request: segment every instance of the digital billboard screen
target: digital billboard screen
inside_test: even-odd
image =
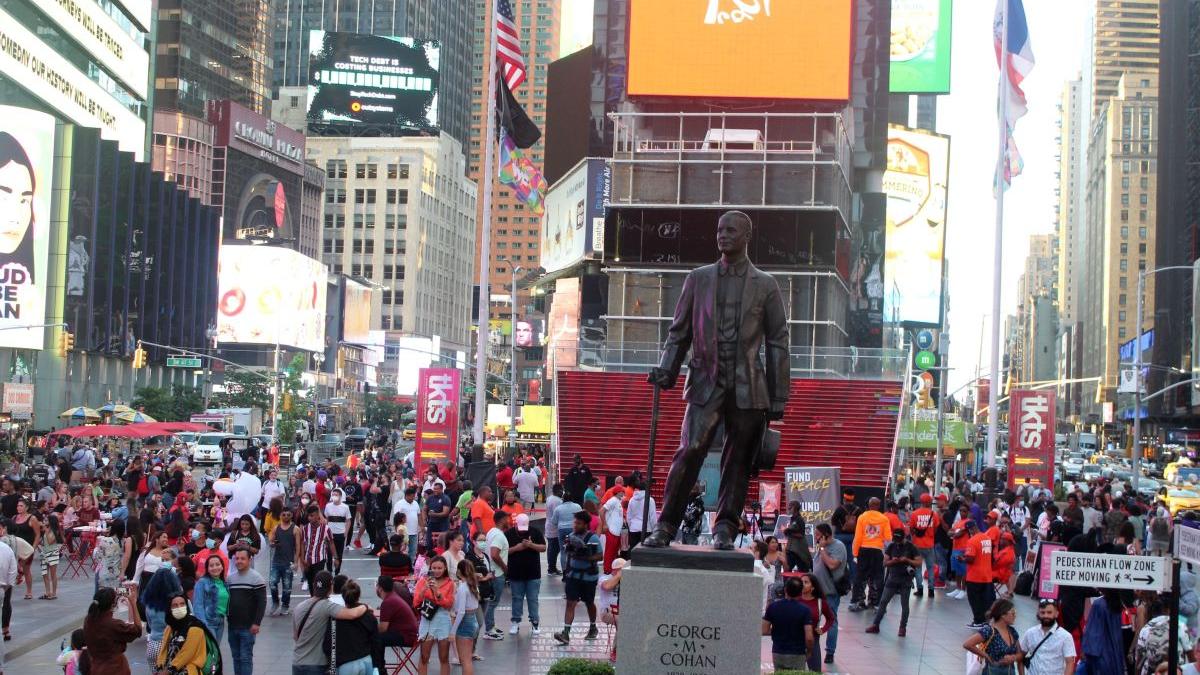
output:
[[[373,288],[348,278],[345,285],[343,319],[343,339],[348,342],[360,345],[371,345],[371,321],[373,302]]]
[[[627,93],[631,96],[696,97],[846,101],[850,96],[853,2],[844,0],[631,0],[629,37]]]
[[[308,351],[323,351],[325,346],[325,307],[327,291],[327,272],[324,264],[293,250],[283,248],[247,245],[226,245],[221,247],[218,268],[219,283],[218,300],[218,341],[222,343],[278,344]]]
[[[55,118],[47,114],[23,108],[0,105],[0,159],[0,297],[0,347],[42,349],[43,343],[46,291],[50,277],[47,261],[51,223],[51,197],[53,193]],[[40,326],[32,330],[17,329],[22,326]]]
[[[419,131],[431,131],[438,128],[440,42],[410,38],[315,30],[310,33],[310,75],[308,119],[310,124],[365,124]]]
[[[953,0],[892,0],[890,51],[890,91],[894,93],[917,94],[945,94],[950,93],[952,21]]]
[[[887,196],[884,275],[884,320],[893,323],[941,325],[941,279],[944,248],[950,137],[892,125],[889,129],[887,165],[883,180],[883,189]]]
[[[541,238],[541,266],[548,272],[554,272],[569,266],[602,249],[605,209],[611,185],[611,169],[604,159],[589,158],[582,161],[551,187],[546,197]]]

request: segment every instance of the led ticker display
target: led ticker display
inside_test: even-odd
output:
[[[408,38],[313,30],[310,36],[310,75],[308,119],[310,124],[367,124],[419,131],[430,131],[437,128],[440,55],[440,42]]]

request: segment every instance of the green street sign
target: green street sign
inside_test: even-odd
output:
[[[202,367],[202,363],[200,357],[167,357],[166,362],[167,367],[192,368],[194,369]]]
[[[922,350],[917,353],[915,357],[915,365],[922,370],[929,370],[937,365],[937,357],[932,351]]]

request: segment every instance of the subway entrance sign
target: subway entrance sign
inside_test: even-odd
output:
[[[173,356],[166,358],[166,367],[193,368],[199,368],[203,365],[199,357]]]
[[[1075,586],[1125,589],[1139,591],[1163,592],[1170,589],[1171,579],[1170,559],[1163,557],[1082,553],[1056,550],[1051,553],[1050,582],[1062,586]]]

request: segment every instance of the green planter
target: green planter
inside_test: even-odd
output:
[[[549,670],[547,675],[615,675],[615,670],[610,663],[576,658],[568,658],[556,662]]]

